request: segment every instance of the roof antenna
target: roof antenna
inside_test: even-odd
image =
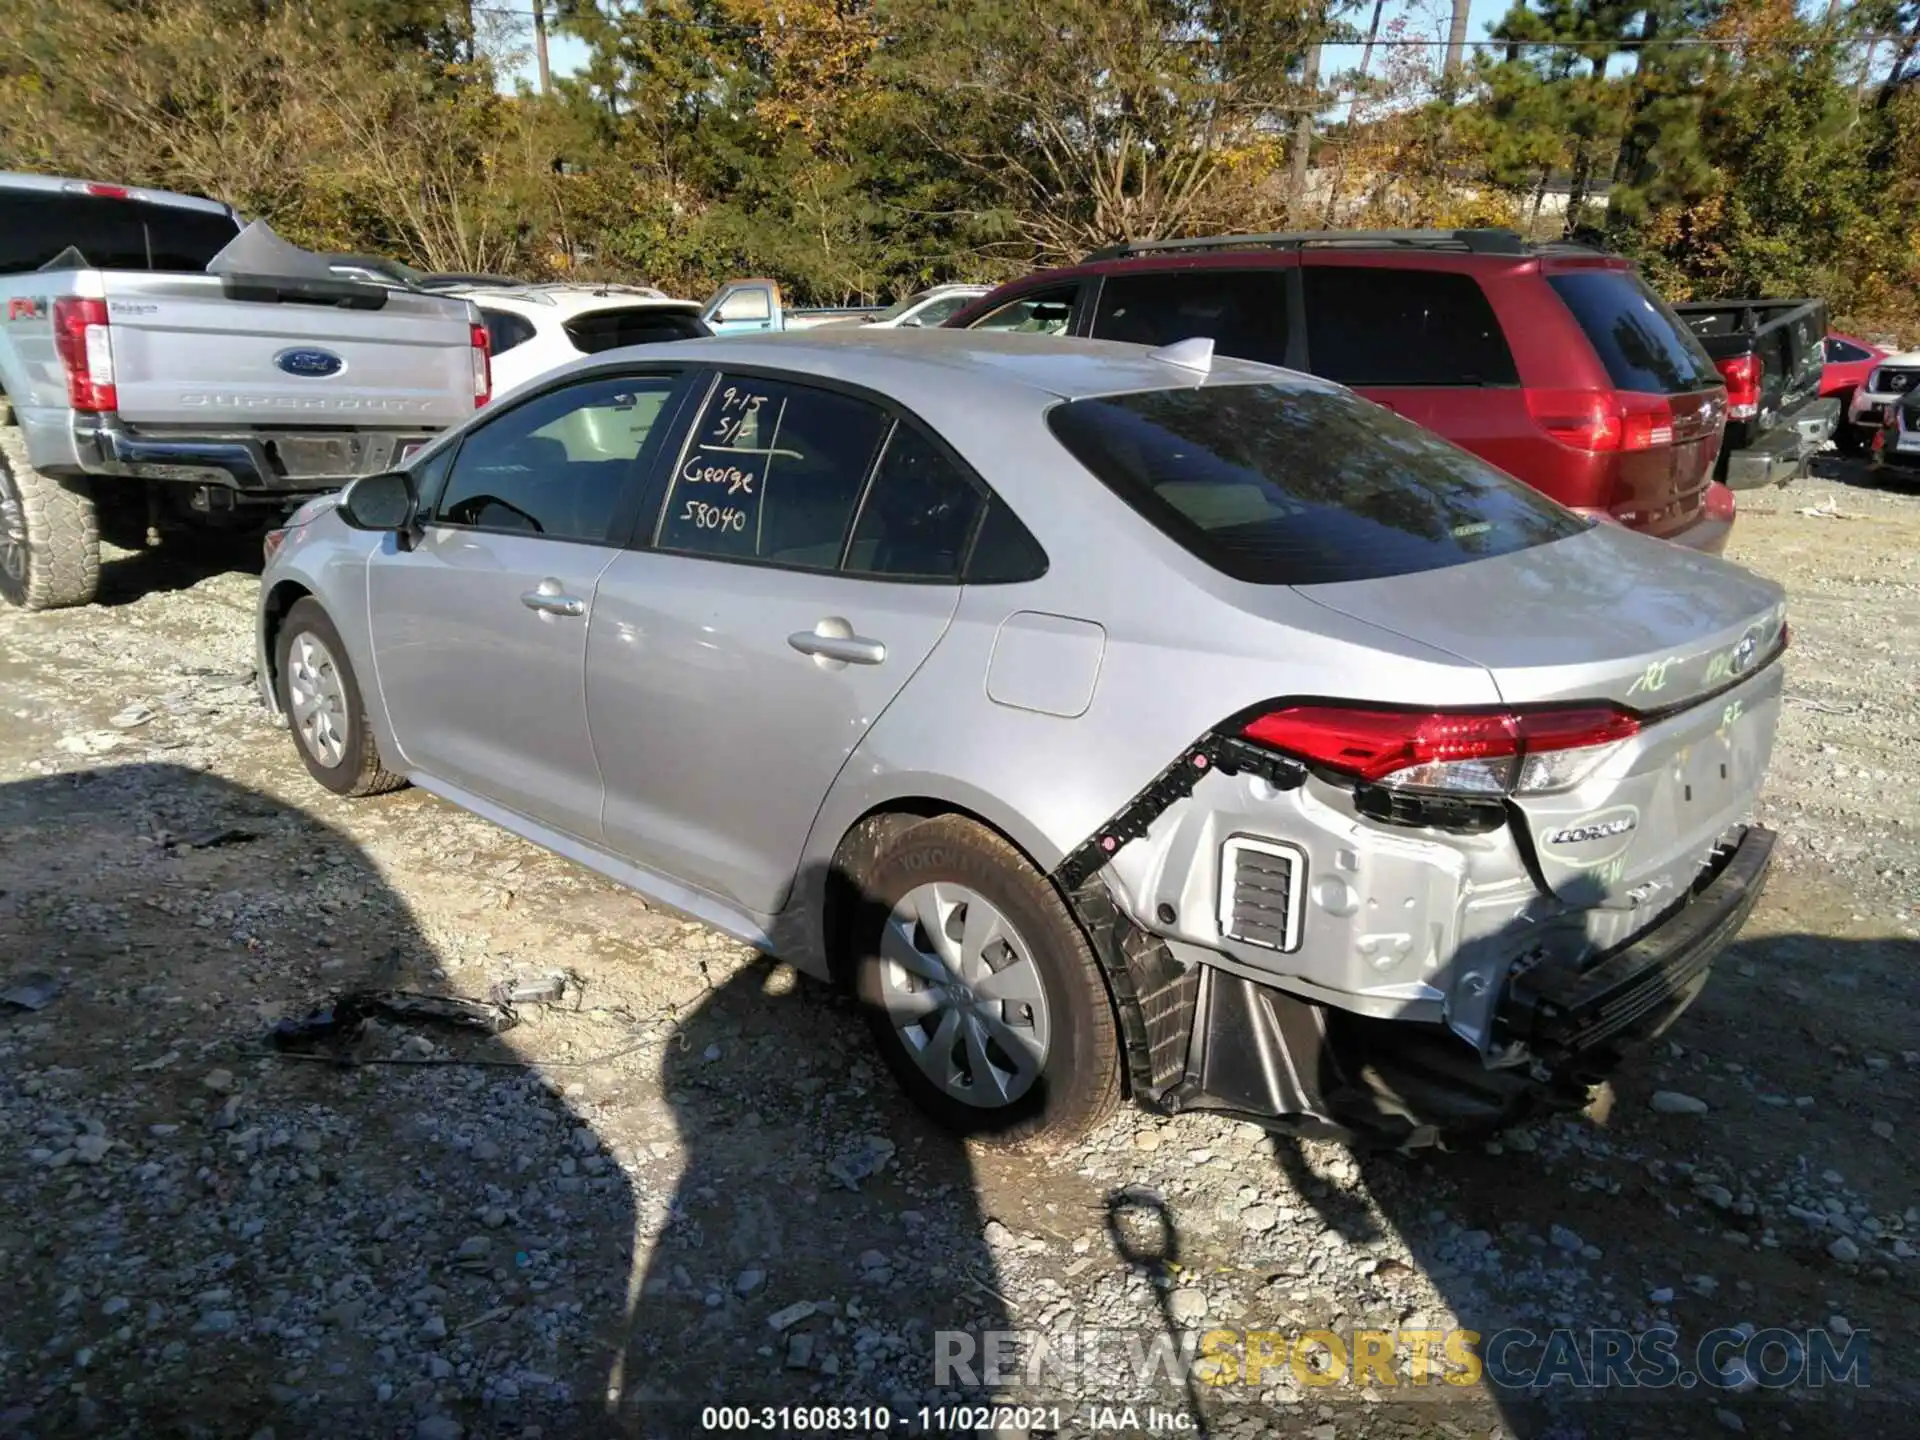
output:
[[[1149,354],[1150,358],[1202,374],[1210,373],[1214,347],[1213,339],[1206,337],[1194,337],[1151,350]]]

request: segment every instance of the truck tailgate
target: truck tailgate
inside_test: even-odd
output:
[[[473,414],[474,388],[467,302],[394,290],[379,310],[337,308],[331,305],[237,299],[225,294],[219,277],[103,272],[120,417],[135,425],[272,425],[440,428]]]

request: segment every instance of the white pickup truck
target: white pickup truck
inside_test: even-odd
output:
[[[89,603],[98,583],[100,508],[144,512],[149,534],[165,519],[221,528],[265,523],[309,496],[396,466],[413,450],[490,399],[488,334],[467,299],[341,277],[324,258],[290,246],[260,223],[244,227],[232,209],[211,200],[115,185],[0,172],[0,599],[32,610]]]

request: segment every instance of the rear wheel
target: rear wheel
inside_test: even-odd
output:
[[[276,642],[276,673],[280,701],[302,761],[317,782],[337,794],[354,797],[369,796],[399,789],[406,779],[384,769],[365,711],[360,690],[336,628],[318,602],[309,597],[297,601],[289,610]]]
[[[916,1102],[946,1128],[1009,1146],[1050,1147],[1071,1144],[1104,1118],[1120,1097],[1118,1037],[1106,990],[1089,945],[1056,891],[1010,844],[971,820],[945,815],[902,830],[878,855],[865,879],[865,901],[856,925],[856,991],[887,1063]]]
[[[60,480],[41,474],[29,460],[23,435],[15,428],[0,428],[0,600],[32,611],[88,604],[97,592],[99,573],[99,536],[90,485],[85,479]]]

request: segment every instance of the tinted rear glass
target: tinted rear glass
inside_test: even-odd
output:
[[[1469,275],[1430,270],[1310,265],[1304,269],[1308,366],[1312,373],[1356,387],[1514,385],[1519,379],[1502,327],[1478,282]]]
[[[1633,273],[1619,270],[1584,270],[1549,276],[1550,286],[1571,311],[1595,349],[1616,388],[1636,393],[1673,394],[1703,389],[1723,383],[1709,356],[1690,330],[1660,298]]]
[[[1063,403],[1048,413],[1052,432],[1073,455],[1145,518],[1194,555],[1231,577],[1256,583],[1304,585],[1362,580],[1442,568],[1542,544],[1583,531],[1588,523],[1438,436],[1352,395],[1254,385],[1159,391]]]
[[[0,273],[22,273],[37,270],[70,246],[78,250],[92,269],[202,272],[210,260],[240,232],[234,220],[224,215],[179,207],[100,197],[46,192],[18,191],[0,194]]]
[[[591,312],[567,321],[565,328],[575,347],[583,353],[594,354],[627,346],[693,338],[710,334],[710,330],[696,314],[635,307]]]

